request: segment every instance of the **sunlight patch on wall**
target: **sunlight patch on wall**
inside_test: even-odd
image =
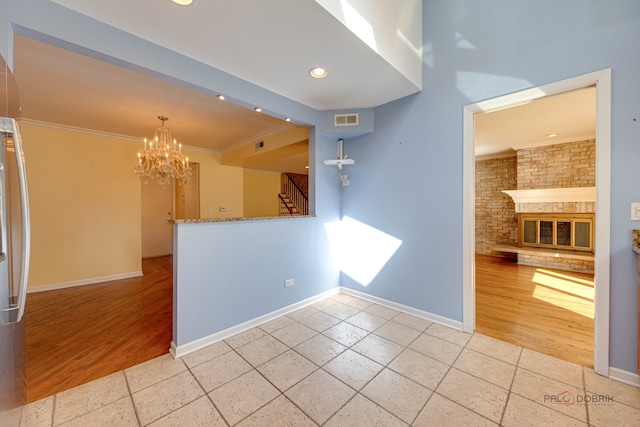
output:
[[[345,216],[340,222],[326,223],[325,228],[328,235],[333,256],[341,271],[355,280],[363,286],[368,286],[381,270],[401,245],[402,241],[375,228],[349,217]]]
[[[454,38],[456,42],[456,47],[460,48],[461,49],[467,49],[474,50],[478,48],[474,45],[468,40],[458,32],[455,32],[454,37]]]
[[[399,39],[404,43],[405,43],[410,50],[410,51],[414,53],[417,57],[422,58],[422,48],[423,47],[414,45],[404,33],[399,29],[397,29],[396,33]]]
[[[525,79],[514,77],[482,73],[463,71],[458,71],[456,77],[456,88],[471,101],[476,102],[476,101],[494,97],[496,93],[507,93],[522,90],[533,86],[530,82]],[[545,94],[540,90],[540,96]]]
[[[594,319],[594,305],[595,291],[594,282],[573,276],[569,273],[565,274],[538,268],[534,274],[532,280],[536,285],[533,292],[533,297],[548,303],[586,317]]]

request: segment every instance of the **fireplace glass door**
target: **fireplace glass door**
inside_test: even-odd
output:
[[[521,246],[528,246],[552,248],[587,251],[593,251],[593,228],[594,218],[593,214],[520,214],[519,219],[520,229],[519,238]]]

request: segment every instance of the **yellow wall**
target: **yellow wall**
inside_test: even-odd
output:
[[[218,218],[222,217],[237,218],[243,216],[243,169],[238,167],[226,166],[221,165],[221,155],[208,151],[195,150],[183,147],[183,151],[190,161],[199,163],[200,218]],[[220,212],[220,205],[228,208],[227,212]]]
[[[32,244],[29,289],[47,285],[65,285],[87,283],[101,278],[110,279],[135,275],[141,272],[142,245],[141,232],[142,211],[141,204],[141,183],[133,171],[137,153],[142,144],[128,139],[87,132],[51,127],[23,121],[20,125],[26,159],[32,222]],[[243,168],[221,165],[220,154],[182,147],[189,160],[200,164],[200,218],[243,217]],[[219,206],[227,206],[227,212],[220,212]],[[146,185],[158,185],[153,181]]]
[[[138,144],[131,141],[40,126],[22,122],[20,126],[24,147],[28,180],[32,223],[31,256],[29,287],[89,280],[95,278],[133,274],[141,271],[141,202],[140,183],[133,170]]]
[[[244,217],[253,217],[278,216],[280,203],[278,197],[280,190],[280,173],[266,172],[244,169]]]

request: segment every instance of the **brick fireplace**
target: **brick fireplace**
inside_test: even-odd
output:
[[[583,248],[585,232],[592,240],[595,209],[595,139],[517,150],[515,158],[484,160],[476,161],[476,252],[504,256],[517,255],[518,263],[554,268],[593,272],[593,248]],[[540,220],[547,229],[553,228],[555,234],[549,235],[555,244],[551,245],[538,235],[538,244],[523,245],[522,240],[523,229],[522,218],[528,220],[528,226],[538,220],[535,233],[541,233]],[[568,237],[558,240],[557,236],[565,227],[571,227]],[[535,214],[541,214],[539,219],[535,220]],[[579,240],[575,245],[576,232]],[[502,230],[493,234],[492,230]]]

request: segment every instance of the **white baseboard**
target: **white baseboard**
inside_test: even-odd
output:
[[[67,288],[94,284],[142,276],[144,272],[140,271],[134,271],[136,272],[125,273],[113,275],[91,278],[45,285],[28,287],[27,293],[32,293],[62,289]]]
[[[237,334],[245,331],[303,307],[340,293],[340,287],[335,288],[299,302],[258,317],[207,336],[185,344],[178,346],[172,340],[170,352],[174,358],[179,358]]]
[[[609,378],[632,386],[640,388],[640,375],[634,372],[626,371],[621,369],[610,367],[609,370]]]
[[[318,295],[240,324],[183,345],[176,346],[175,342],[172,342],[170,352],[174,358],[178,358],[230,337],[281,316],[341,292],[404,312],[446,326],[462,331],[462,322],[457,321],[424,311],[373,296],[347,288],[342,287],[338,287]]]
[[[350,295],[382,305],[403,312],[452,328],[458,330],[462,331],[462,322],[458,321],[435,314],[408,306],[374,296],[348,288],[342,287],[341,286],[340,291],[345,294]]]

